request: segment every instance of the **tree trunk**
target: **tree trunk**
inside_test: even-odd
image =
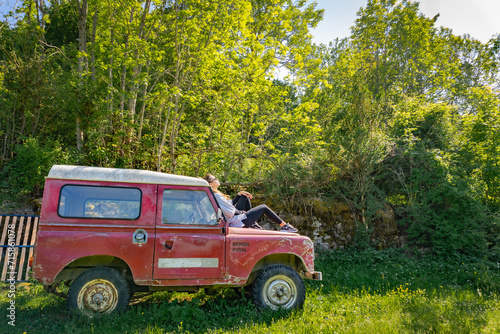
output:
[[[76,136],[77,150],[80,152],[82,149],[83,136],[83,132],[81,130],[81,119],[82,118],[78,117],[76,119]]]
[[[172,99],[170,97],[169,105],[167,113],[164,124],[164,126],[162,134],[162,138],[160,144],[158,148],[157,163],[157,171],[161,172],[161,163],[163,147],[164,147],[166,139],[166,135],[168,127],[169,120],[171,108],[170,105],[172,101],[171,102]],[[164,102],[160,107],[160,115],[161,115],[163,108]]]
[[[146,81],[143,86],[142,100],[142,104],[140,112],[139,121],[138,136],[137,141],[140,142],[142,137],[142,129],[143,127],[145,110],[147,101],[146,100],[148,84],[148,82]]]
[[[107,96],[108,108],[110,119],[112,119],[113,111],[113,96],[114,98],[113,89],[113,68],[114,58],[113,54],[114,46],[114,28],[111,29],[110,54],[109,66],[108,81],[108,94]]]
[[[84,66],[88,69],[87,56],[86,58],[87,46],[87,37],[86,24],[87,20],[88,8],[87,0],[76,0],[78,8],[78,19],[79,41],[79,52],[82,53],[78,60],[78,72],[80,79],[80,85],[83,85],[83,78]],[[81,153],[83,142],[83,133],[81,129],[81,119],[79,114],[76,119],[76,130],[77,150]]]
[[[120,106],[120,111],[122,119],[124,117],[125,97],[126,82],[127,72],[127,66],[125,63],[122,67],[122,73],[120,87],[121,91]],[[125,39],[124,63],[128,62],[127,61],[129,49],[129,38],[130,32],[127,32],[124,39]],[[134,9],[132,8],[129,21],[130,25],[133,21],[134,13]]]
[[[87,20],[88,8],[87,0],[76,0],[77,5],[79,14],[78,19],[79,41],[79,52],[86,53],[87,51],[87,37],[86,24]],[[81,55],[78,59],[78,72],[82,77],[83,75],[84,66],[88,65],[87,62],[87,58],[85,55]]]
[[[132,118],[132,122],[134,122],[135,114],[135,110],[137,102],[137,97],[139,88],[139,84],[137,81],[138,76],[142,73],[142,65],[139,61],[139,52],[137,49],[135,52],[135,61],[136,65],[134,66],[132,78],[132,83],[130,91],[131,95],[128,105],[130,113],[130,117]],[[145,39],[144,32],[145,24],[147,15],[150,9],[151,0],[147,0],[144,9],[139,28],[138,37],[140,40]]]
[[[95,43],[96,35],[97,23],[98,15],[98,11],[96,8],[96,10],[93,17],[93,24],[91,42],[92,47],[91,60],[91,71],[92,81],[95,82],[96,80],[95,58]]]
[[[45,22],[43,18],[44,14],[45,6],[44,0],[37,0],[39,1],[35,1],[37,8],[37,17],[39,24],[39,26],[43,29],[41,30],[45,30]]]

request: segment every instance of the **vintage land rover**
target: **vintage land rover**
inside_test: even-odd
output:
[[[46,179],[33,265],[34,277],[45,285],[48,291],[54,291],[60,282],[70,283],[67,295],[68,308],[89,316],[99,313],[111,313],[120,311],[127,307],[132,294],[139,291],[196,291],[201,288],[242,287],[249,291],[256,305],[263,308],[277,309],[301,308],[305,299],[304,279],[321,280],[321,272],[314,271],[314,249],[311,239],[295,233],[229,227],[207,182],[202,179],[141,170],[54,165]]]

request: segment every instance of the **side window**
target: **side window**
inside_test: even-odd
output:
[[[71,185],[65,185],[61,190],[59,202],[58,213],[61,217],[74,218],[88,218],[111,219],[136,219],[140,216],[141,208],[141,199],[142,195],[140,190],[136,188],[120,187],[91,186]]]
[[[162,224],[210,225],[217,225],[216,212],[206,192],[202,191],[165,189],[163,193],[162,214]]]

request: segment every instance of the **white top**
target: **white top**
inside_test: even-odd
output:
[[[203,179],[199,178],[170,174],[145,170],[129,169],[94,167],[63,165],[54,165],[51,169],[47,177],[51,179],[85,180],[94,181],[133,183],[164,184],[173,185],[200,186],[209,187],[208,182]]]
[[[223,195],[217,192],[214,194],[221,209],[228,220],[229,226],[232,227],[243,227],[244,225],[241,221],[247,218],[245,214],[236,215],[236,217],[234,214],[236,209],[230,200],[226,199]]]

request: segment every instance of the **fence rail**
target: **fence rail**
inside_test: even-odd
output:
[[[1,272],[0,281],[4,282],[14,280],[18,282],[28,281],[30,277],[30,270],[29,259],[33,256],[34,246],[39,220],[39,216],[31,215],[4,215],[0,214],[0,229],[1,233],[0,242],[0,249],[1,255],[0,268]]]

